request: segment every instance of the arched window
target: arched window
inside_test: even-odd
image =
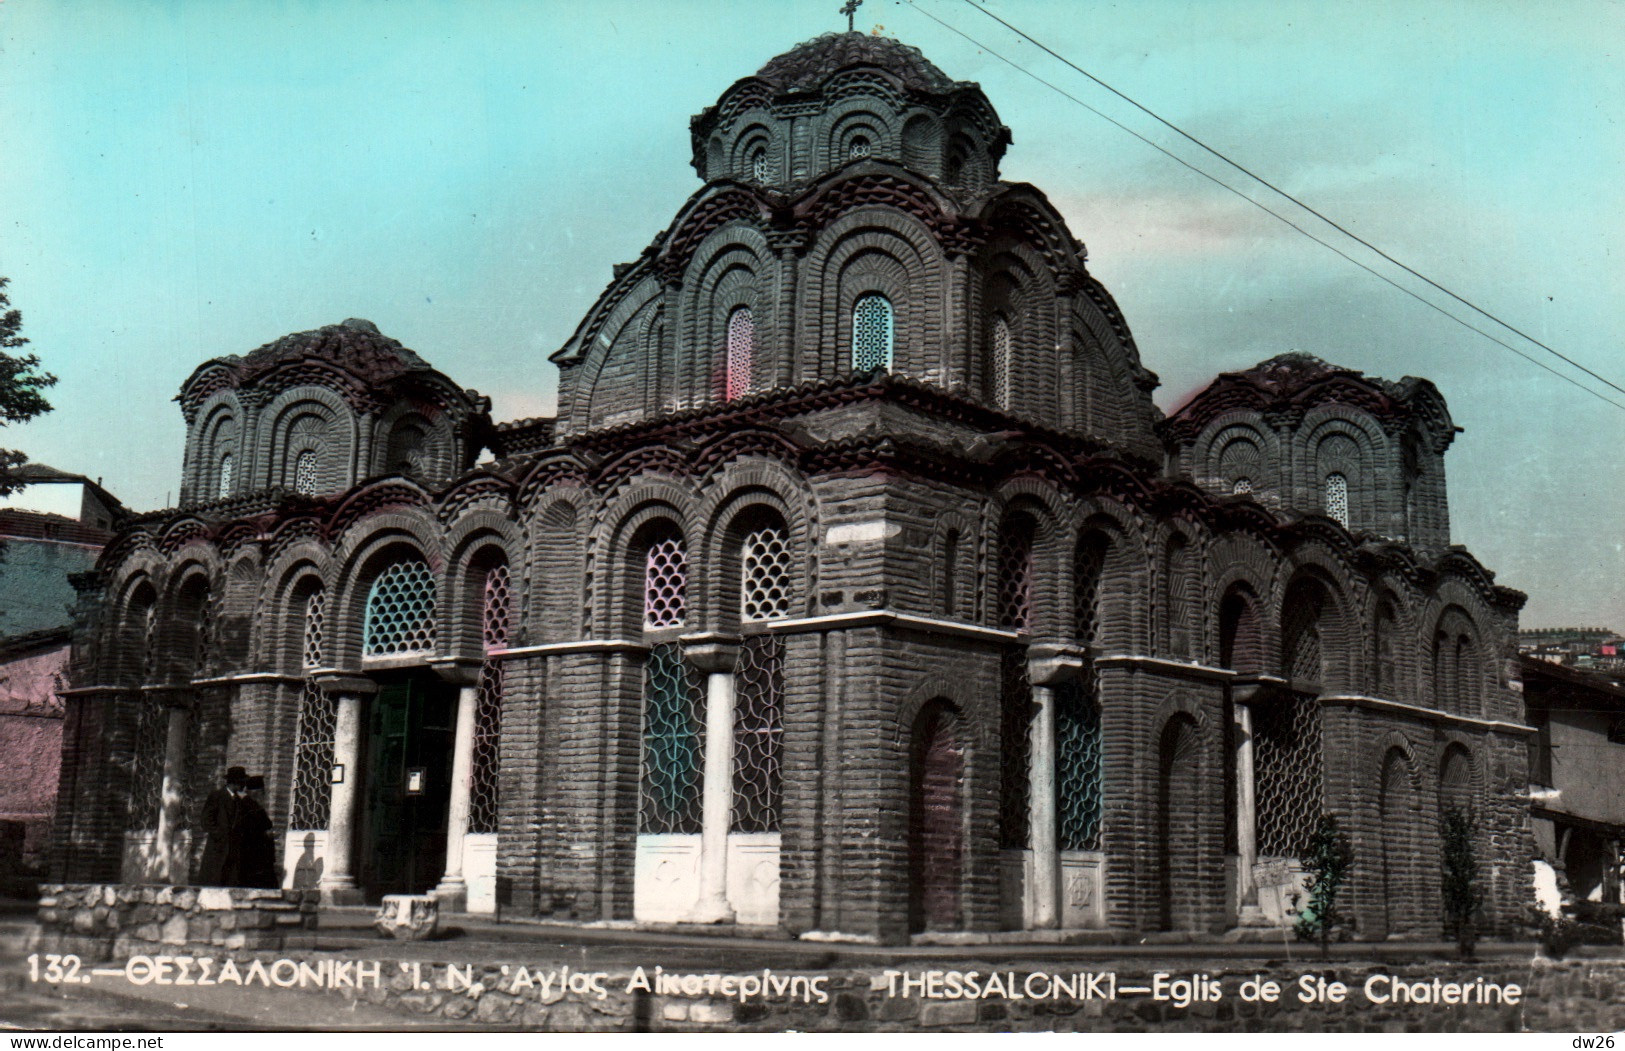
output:
[[[234,474],[234,456],[230,453],[226,453],[221,457],[220,464],[217,498],[224,499],[230,496],[233,492]]]
[[[1232,489],[1232,495],[1240,495],[1251,494],[1253,491],[1253,484],[1251,479],[1246,477],[1242,477],[1235,480]]]
[[[871,156],[871,143],[867,137],[861,135],[852,137],[848,146],[848,160]]]
[[[306,449],[297,456],[294,475],[294,492],[306,495],[315,495],[319,489],[316,452]]]
[[[436,641],[436,596],[434,579],[427,565],[419,559],[408,559],[391,564],[374,581],[368,595],[364,623],[363,656],[383,656],[433,652]]]
[[[1454,681],[1456,693],[1456,712],[1461,715],[1480,716],[1479,675],[1476,648],[1470,636],[1462,635],[1456,639],[1454,656],[1455,666]]]
[[[942,601],[944,616],[954,617],[957,611],[958,563],[960,536],[958,530],[950,530],[944,539],[942,566]]]
[[[992,390],[994,401],[1000,408],[1007,409],[1011,407],[1012,342],[1009,324],[1003,316],[996,316],[993,320],[991,332],[991,354]]]
[[[298,717],[292,804],[289,823],[290,829],[326,829],[329,820],[330,784],[337,710],[334,696],[323,691],[312,678],[304,681]],[[303,607],[301,663],[306,673],[323,665],[325,618],[324,591],[318,586],[307,595]]]
[[[1349,496],[1347,479],[1342,473],[1332,473],[1325,478],[1325,509],[1327,516],[1346,528],[1349,528]]]
[[[791,563],[789,545],[783,529],[768,526],[746,534],[742,547],[741,606],[743,621],[764,620],[789,615],[791,607]]]
[[[758,145],[752,152],[750,158],[750,165],[751,179],[758,184],[765,184],[768,180],[768,156],[766,148]]]
[[[1030,627],[1033,583],[1033,553],[1036,528],[1033,519],[1025,514],[1016,514],[1007,519],[1001,532],[999,554],[999,614],[1001,627],[1024,631]]]
[[[730,401],[742,396],[750,391],[755,348],[753,315],[750,308],[741,306],[730,314],[727,324],[726,338],[727,342],[726,363],[725,398]]]
[[[685,601],[687,572],[685,548],[681,537],[669,536],[650,543],[645,555],[644,592],[644,625],[647,630],[681,625],[685,617]]]
[[[390,433],[387,448],[386,470],[395,473],[414,475],[423,473],[428,467],[429,435],[427,422],[420,417],[408,416],[396,422]]]
[[[1322,633],[1328,599],[1319,585],[1309,581],[1300,581],[1287,593],[1282,623],[1283,651],[1282,673],[1288,679],[1302,683],[1323,684],[1326,680]]]
[[[1085,646],[1096,646],[1100,640],[1101,588],[1109,542],[1098,532],[1091,532],[1079,541],[1074,559],[1074,628],[1076,641]]]
[[[892,303],[884,296],[876,293],[870,293],[857,298],[853,310],[852,366],[857,373],[891,369],[892,364],[894,332]]]

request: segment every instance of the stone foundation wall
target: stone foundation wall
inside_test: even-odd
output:
[[[165,947],[209,947],[228,950],[278,950],[298,944],[298,936],[317,927],[318,891],[146,885],[50,884],[42,886],[38,912],[41,950],[74,952],[89,960],[116,959]]]

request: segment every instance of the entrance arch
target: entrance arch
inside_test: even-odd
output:
[[[962,925],[960,891],[964,849],[962,794],[964,748],[960,736],[962,718],[950,703],[939,698],[925,704],[913,722],[910,743],[909,833],[909,921],[911,931],[954,930]]]

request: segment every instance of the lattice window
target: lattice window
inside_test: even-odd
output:
[[[1101,595],[1107,551],[1106,540],[1097,534],[1085,537],[1079,544],[1075,555],[1074,576],[1074,622],[1077,641],[1085,646],[1094,646],[1099,642],[1101,611]]]
[[[226,453],[220,459],[219,482],[217,497],[221,499],[229,497],[233,493],[234,471],[234,458],[231,453]]]
[[[298,721],[292,806],[289,828],[294,829],[325,829],[329,824],[330,774],[333,762],[337,710],[335,697],[322,690],[313,682],[306,680],[301,695]]]
[[[755,353],[754,323],[751,310],[747,307],[739,307],[729,315],[726,331],[726,367],[725,398],[731,401],[748,393],[751,387],[753,364]]]
[[[162,797],[163,768],[167,743],[167,710],[154,695],[141,695],[136,704],[136,723],[134,728],[129,819],[128,829],[136,831],[157,829]]]
[[[1093,677],[1089,677],[1061,685],[1055,692],[1057,751],[1056,789],[1058,794],[1059,844],[1061,850],[1100,850],[1100,834],[1103,805],[1101,769],[1102,738],[1099,706],[1095,699]]]
[[[1032,520],[1024,515],[1017,515],[1007,520],[1001,533],[999,555],[999,610],[1001,627],[1024,631],[1030,627],[1034,570],[1033,555],[1035,528]]]
[[[857,159],[870,156],[871,152],[871,142],[864,136],[855,136],[850,142],[848,148],[848,159]]]
[[[1304,590],[1288,598],[1288,608],[1283,622],[1285,675],[1296,682],[1323,683],[1325,679],[1322,628],[1323,598],[1314,590]]]
[[[1000,846],[1005,849],[1025,849],[1029,846],[1030,738],[1033,709],[1025,650],[1013,647],[1004,654],[1001,666],[1001,747]]]
[[[395,563],[386,568],[373,583],[367,600],[363,651],[365,656],[390,655],[433,652],[436,642],[436,599],[434,578],[427,565],[420,560],[407,560]]]
[[[1258,855],[1300,857],[1323,809],[1321,737],[1318,702],[1315,698],[1298,696],[1286,701],[1256,708],[1254,718],[1255,762]]]
[[[336,726],[336,698],[324,692],[311,680],[307,679],[302,689],[297,728],[292,805],[289,828],[294,829],[326,829],[329,820],[330,781]],[[323,662],[325,615],[325,592],[317,588],[306,599],[303,625],[302,664],[306,670],[322,667]]]
[[[683,660],[679,645],[668,643],[651,648],[646,669],[644,693],[644,746],[640,820],[641,833],[699,833],[701,822],[703,751],[703,697],[698,674]]]
[[[303,623],[302,664],[305,669],[322,667],[325,618],[325,591],[318,589],[311,592],[306,600]]]
[[[141,611],[141,663],[140,674],[143,682],[149,682],[156,678],[158,654],[157,608],[155,601]]]
[[[752,180],[759,184],[765,184],[768,180],[768,154],[765,148],[759,147],[752,152],[750,164]]]
[[[853,369],[858,372],[889,370],[892,365],[894,332],[893,311],[890,301],[884,295],[869,293],[858,298],[853,307]]]
[[[1235,480],[1232,489],[1232,495],[1244,495],[1253,493],[1253,483],[1251,479],[1246,477],[1242,477]]]
[[[782,771],[783,642],[778,636],[760,635],[746,639],[741,646],[735,672],[737,690],[734,729],[734,791],[732,830],[738,832],[779,832]]]
[[[1010,409],[1011,402],[1012,340],[1009,324],[1003,316],[993,318],[991,342],[992,346],[992,380],[994,401],[1001,408]]]
[[[297,455],[294,477],[294,489],[298,494],[313,495],[319,492],[318,463],[316,452],[310,450],[305,450]]]
[[[682,539],[668,538],[652,543],[646,552],[644,587],[644,625],[647,630],[681,625],[685,617],[685,599],[687,570],[685,549]]]
[[[767,527],[748,534],[744,539],[742,556],[742,616],[744,620],[762,620],[786,616],[791,612],[792,568],[788,539],[782,529]]]
[[[192,671],[195,678],[206,674],[209,668],[211,659],[215,626],[215,602],[206,590],[201,597],[196,611],[197,621],[194,640],[193,665]]]
[[[500,738],[505,670],[502,661],[487,659],[482,666],[476,698],[472,744],[470,807],[470,831],[474,833],[495,833],[499,831]],[[486,573],[482,614],[482,641],[487,653],[508,646],[512,601],[511,578],[507,564],[497,564]]]
[[[1325,503],[1327,516],[1347,528],[1350,522],[1348,485],[1346,477],[1339,473],[1332,473],[1325,478]]]

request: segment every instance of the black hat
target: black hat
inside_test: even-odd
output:
[[[225,780],[228,785],[246,785],[248,780],[248,776],[245,768],[241,766],[230,766],[226,772],[225,776]]]

